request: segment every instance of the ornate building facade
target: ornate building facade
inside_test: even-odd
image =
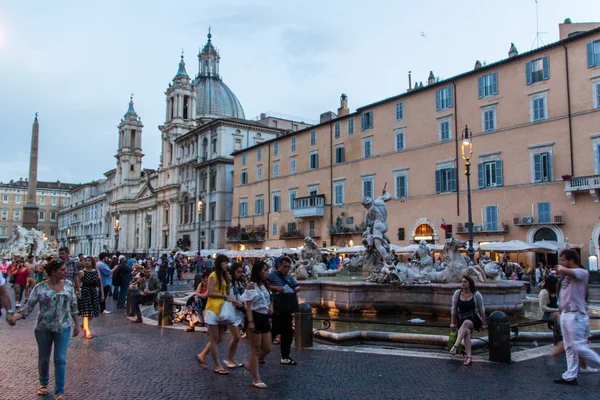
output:
[[[165,123],[159,127],[161,134],[161,152],[160,163],[157,169],[142,168],[142,143],[144,126],[130,98],[129,107],[118,126],[117,168],[109,170],[103,179],[77,188],[70,194],[76,201],[60,211],[59,242],[69,244],[72,253],[82,253],[96,255],[101,251],[117,251],[153,256],[176,249],[190,250],[223,248],[226,244],[226,230],[231,224],[233,189],[233,152],[306,126],[307,124],[282,120],[280,124],[291,129],[277,128],[277,119],[264,116],[257,122],[247,120],[240,102],[219,75],[220,56],[213,44],[210,32],[207,42],[198,54],[199,67],[197,76],[192,80],[189,75],[182,55],[175,78],[167,86]]]

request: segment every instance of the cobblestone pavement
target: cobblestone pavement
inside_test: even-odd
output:
[[[242,368],[234,370],[227,376],[219,376],[209,370],[201,369],[195,357],[207,341],[206,333],[192,333],[132,323],[120,313],[115,312],[93,320],[91,325],[94,338],[88,341],[80,336],[71,340],[68,355],[66,393],[68,399],[246,399],[445,399],[503,398],[510,399],[597,399],[600,388],[600,374],[579,376],[580,386],[564,387],[551,383],[564,369],[564,358],[548,367],[542,357],[507,365],[478,361],[468,368],[461,365],[462,358],[443,359],[400,356],[379,351],[375,354],[346,348],[342,351],[326,346],[310,349],[292,349],[292,355],[300,364],[295,367],[279,365],[279,349],[276,345],[261,370],[261,377],[271,387],[267,390],[252,389],[250,374]],[[37,349],[33,334],[34,318],[28,318],[12,328],[0,320],[0,399],[39,399],[35,394],[37,386]],[[247,360],[249,346],[243,339],[238,352],[238,360]],[[226,353],[226,342],[220,346],[221,357]],[[53,390],[53,377],[49,388]]]

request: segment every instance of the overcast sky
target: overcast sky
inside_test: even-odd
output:
[[[180,55],[183,48],[188,72],[193,77],[198,72],[197,50],[206,43],[207,27],[212,26],[213,42],[221,54],[220,72],[225,82],[238,97],[248,118],[270,111],[317,120],[321,112],[338,109],[340,93],[348,94],[350,109],[406,91],[408,70],[413,70],[413,80],[426,81],[430,69],[443,79],[471,69],[477,59],[490,63],[507,57],[511,41],[521,52],[531,50],[536,34],[536,0],[422,0],[418,1],[360,0],[245,0],[177,1],[139,0],[90,2],[77,0],[0,0],[0,142],[4,151],[0,163],[0,182],[28,176],[31,125],[36,111],[40,113],[40,156],[38,178],[42,180],[81,183],[102,178],[105,172],[115,167],[118,123],[126,111],[130,93],[134,93],[135,108],[145,126],[143,132],[144,168],[157,168],[160,154],[160,133],[157,127],[165,121],[165,90],[176,73]],[[568,17],[574,22],[588,22],[590,18],[600,19],[600,0],[539,0],[539,27],[544,44],[558,40],[558,24]]]

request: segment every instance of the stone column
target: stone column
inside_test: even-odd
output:
[[[37,186],[38,151],[39,131],[39,125],[36,113],[33,125],[32,132],[30,158],[29,173],[28,190],[27,201],[24,207],[23,226],[28,229],[33,229],[37,228],[38,220],[38,211],[36,194]]]

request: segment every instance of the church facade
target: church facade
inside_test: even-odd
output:
[[[105,177],[74,189],[71,194],[72,201],[59,211],[58,242],[69,247],[72,254],[82,253],[96,255],[102,251],[132,253],[149,257],[175,250],[217,249],[226,247],[226,230],[231,225],[234,181],[232,153],[307,126],[303,123],[283,120],[278,125],[276,119],[263,117],[259,122],[246,120],[241,104],[219,75],[220,56],[213,44],[210,32],[207,42],[198,54],[199,66],[198,73],[194,79],[189,77],[182,55],[177,72],[166,90],[166,106],[165,123],[159,127],[161,134],[161,162],[156,170],[142,167],[143,154],[142,143],[144,126],[130,98],[129,107],[118,126],[117,166],[105,173]],[[281,129],[287,122],[291,129]]]

